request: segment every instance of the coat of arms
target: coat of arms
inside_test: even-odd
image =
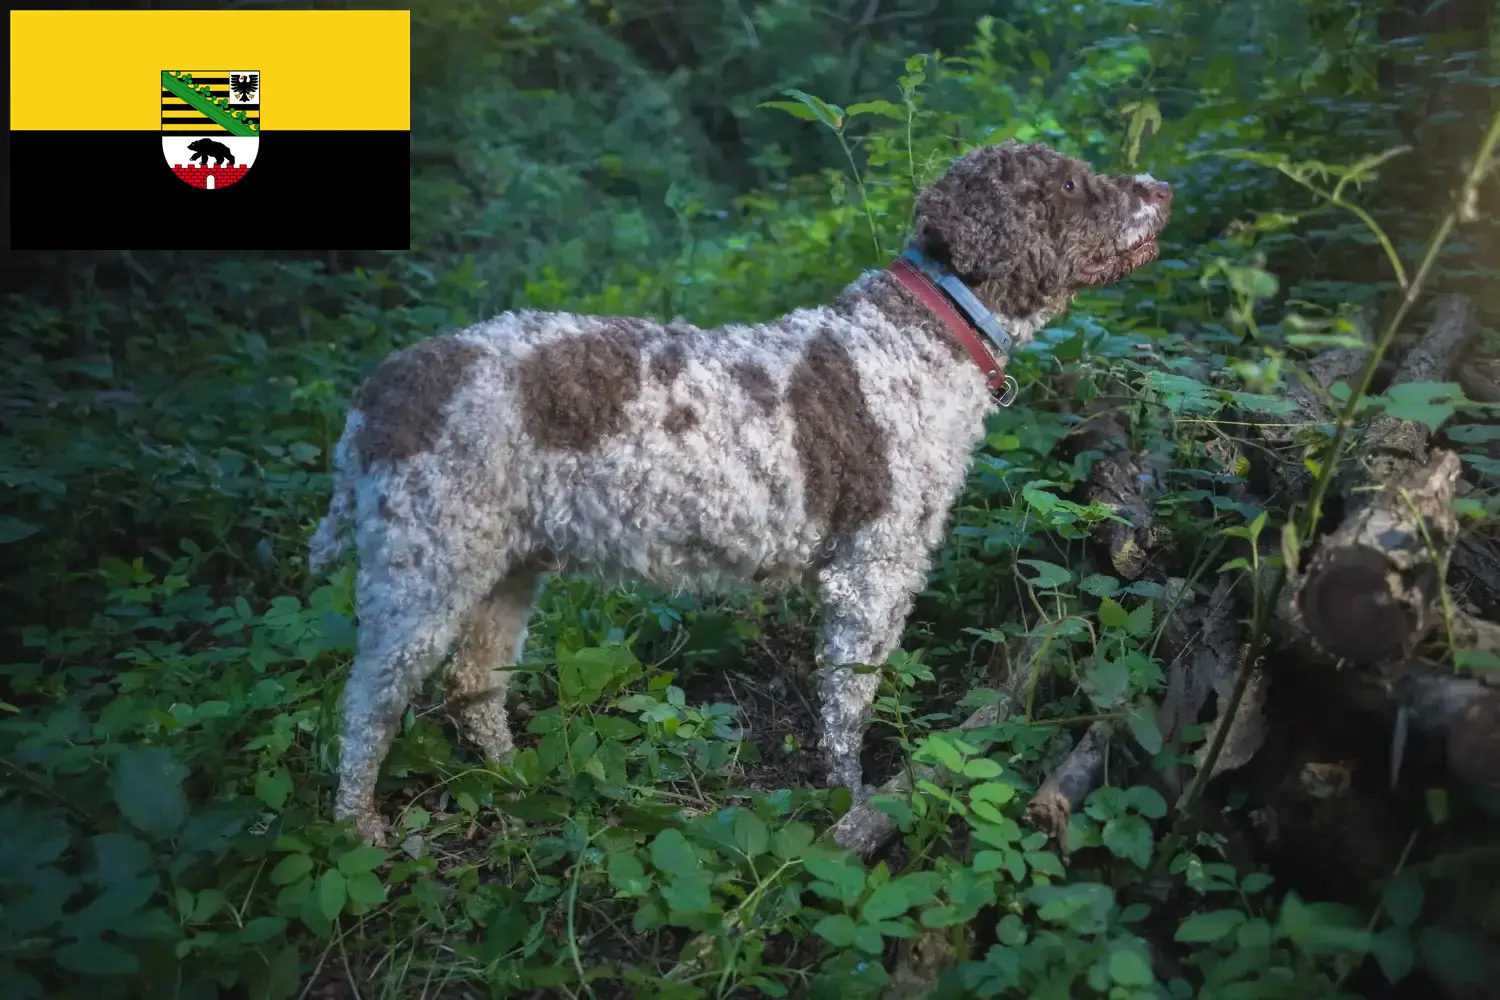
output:
[[[260,133],[260,71],[161,71],[161,123],[163,154],[176,176],[195,188],[210,190],[222,189],[242,179],[256,160]]]

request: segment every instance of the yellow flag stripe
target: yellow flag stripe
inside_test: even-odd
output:
[[[253,70],[261,73],[261,102],[266,130],[410,130],[409,11],[331,10],[11,11],[11,129],[16,130],[163,130],[161,72],[207,65]],[[215,97],[228,95],[227,85],[211,85]]]

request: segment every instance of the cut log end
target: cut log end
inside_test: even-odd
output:
[[[1411,641],[1412,623],[1398,592],[1393,589],[1389,565],[1383,554],[1364,548],[1352,548],[1333,553],[1305,579],[1300,592],[1300,609],[1307,627],[1319,644],[1335,655],[1364,663],[1380,662],[1399,655]]]
[[[1072,808],[1067,798],[1056,786],[1041,789],[1028,804],[1026,813],[1029,826],[1060,842],[1064,837],[1071,818]]]

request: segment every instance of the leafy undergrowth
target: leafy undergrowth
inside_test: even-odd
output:
[[[1086,58],[1056,87],[1015,27],[986,20],[962,58],[912,57],[893,98],[842,109],[797,93],[781,108],[832,131],[859,172],[795,179],[717,209],[672,188],[664,201],[681,239],[665,264],[628,254],[579,267],[575,246],[534,264],[517,290],[501,294],[472,259],[370,254],[361,261],[248,261],[99,256],[67,274],[68,297],[14,298],[0,463],[15,513],[0,519],[0,540],[25,569],[6,580],[13,617],[0,708],[0,979],[12,997],[77,997],[870,996],[935,987],[941,996],[1287,998],[1332,996],[1352,982],[1399,982],[1421,967],[1461,979],[1473,941],[1425,916],[1423,883],[1403,873],[1353,905],[1303,900],[1212,824],[1167,857],[1159,850],[1170,812],[1151,771],[1192,762],[1196,746],[1164,751],[1149,708],[1163,681],[1159,643],[1176,610],[1161,586],[1086,570],[1088,530],[1112,514],[1078,498],[1096,454],[1062,447],[1108,378],[1132,385],[1123,413],[1139,446],[1167,460],[1159,511],[1194,573],[1240,572],[1219,545],[1261,531],[1266,512],[1243,500],[1244,467],[1214,416],[1283,413],[1281,360],[1348,335],[1347,309],[1391,291],[1390,281],[1356,283],[1316,270],[1282,289],[1267,255],[1302,263],[1293,210],[1221,225],[1297,196],[1289,176],[1379,153],[1381,106],[1346,78],[1369,52],[1352,50],[1267,89],[1305,129],[1293,158],[1242,100],[1221,93],[1166,117],[1153,98],[1106,122],[1100,94],[1151,69],[1171,28],[1119,7],[1051,38],[1090,38]],[[433,685],[408,714],[383,772],[380,799],[397,832],[389,852],[358,843],[331,820],[337,705],[353,641],[349,566],[316,580],[305,571],[305,540],[327,501],[329,451],[352,387],[389,350],[483,317],[495,303],[724,322],[759,319],[822,298],[899,245],[914,190],[961,149],[966,122],[1001,122],[980,140],[1040,138],[1123,171],[1149,167],[1178,185],[1178,216],[1157,263],[1122,286],[1090,293],[1012,364],[1024,400],[994,418],[933,577],[883,678],[865,769],[882,778],[920,762],[943,764],[955,777],[882,802],[902,835],[872,863],[833,848],[824,834],[849,804],[847,792],[818,788],[810,675],[816,612],[797,594],[692,598],[563,577],[545,592],[511,693],[520,747],[507,766],[489,766],[455,736]],[[1094,793],[1059,846],[1024,824],[1025,802],[1089,718],[1127,720],[1134,766]],[[943,733],[999,692],[1021,652],[1046,658],[1052,678],[990,727]],[[1455,413],[1484,416],[1448,384],[1427,384],[1371,406],[1436,426]],[[1320,230],[1321,262],[1372,253],[1362,231]],[[1223,78],[1223,66],[1194,64],[1194,85]],[[1264,148],[1263,164],[1220,154],[1246,145]],[[1494,502],[1476,493],[1465,513],[1493,518]],[[1469,470],[1493,475],[1493,457],[1474,449]],[[1306,429],[1310,459],[1327,441],[1327,428]]]

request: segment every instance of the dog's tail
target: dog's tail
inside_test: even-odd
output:
[[[334,488],[328,512],[319,525],[310,542],[309,567],[313,573],[322,573],[338,560],[343,551],[342,528],[351,518],[355,502],[355,485],[359,470],[359,460],[354,441],[358,428],[362,421],[357,413],[351,413],[341,437],[334,450]]]

